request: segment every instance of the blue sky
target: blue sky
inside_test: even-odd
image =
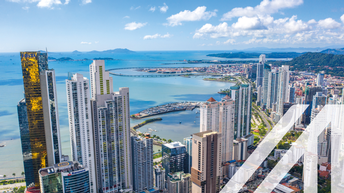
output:
[[[170,0],[132,1],[100,0],[0,0],[0,52],[15,52],[23,50],[36,50],[48,48],[49,51],[70,51],[77,50],[81,51],[100,50],[119,48],[127,48],[133,50],[222,50],[243,49],[253,47],[322,47],[327,46],[344,47],[344,2],[340,0],[323,1],[317,0],[252,0],[230,1],[226,0],[208,1],[201,0],[193,1]]]

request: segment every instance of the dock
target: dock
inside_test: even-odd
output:
[[[196,108],[200,107],[201,102],[176,102],[174,103],[170,103],[154,107],[149,108],[142,111],[138,113],[131,115],[131,118],[138,119],[144,118],[157,115],[168,113],[172,112],[189,110],[191,111],[195,109]]]

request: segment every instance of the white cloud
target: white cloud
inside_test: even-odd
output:
[[[344,23],[344,13],[340,18],[343,23]]]
[[[316,24],[318,22],[314,19],[312,19],[310,20],[306,23],[311,25],[312,24]]]
[[[263,29],[267,29],[262,23],[260,19],[257,17],[249,17],[243,16],[238,19],[238,22],[232,24],[232,27],[236,29],[253,30]]]
[[[129,19],[131,17],[129,16],[124,16],[123,19]]]
[[[138,29],[145,26],[147,23],[148,22],[144,23],[140,23],[133,22],[129,23],[126,24],[124,29],[127,30],[132,30],[130,31]]]
[[[196,32],[193,37],[194,38],[200,38],[205,36],[208,35],[212,38],[227,37],[231,36],[230,35],[230,28],[226,22],[223,22],[217,26],[213,26],[213,25],[208,23],[204,25],[198,30]]]
[[[206,7],[204,6],[200,6],[202,7],[198,7],[193,11],[185,10],[178,13],[167,18],[167,19],[169,23],[168,25],[173,26],[182,25],[182,23],[180,22],[187,21],[194,21],[207,20],[216,15],[217,10],[211,11],[206,11]]]
[[[223,43],[225,44],[233,44],[237,41],[234,39],[228,39],[228,40]]]
[[[164,5],[160,7],[159,7],[161,12],[165,13],[166,11],[167,13],[168,7],[165,2]]]
[[[342,25],[331,18],[327,18],[323,20],[319,20],[318,25],[323,28],[328,29],[333,29],[338,28]]]
[[[221,20],[223,21],[232,19],[232,18],[236,17],[240,17],[244,16],[251,17],[258,15],[267,15],[272,14],[277,12],[281,9],[288,8],[292,8],[297,6],[303,4],[303,0],[262,0],[260,4],[254,7],[250,7],[250,6],[243,8],[242,7],[234,8],[230,11],[224,14]]]
[[[86,42],[82,41],[81,44],[88,44],[89,45],[93,43],[91,42]]]
[[[152,6],[149,10],[149,11],[154,12],[156,9],[155,5],[153,8]]]
[[[22,7],[22,9],[28,11],[30,7],[26,6],[24,7]]]
[[[37,6],[41,8],[49,8],[54,9],[54,5],[59,5],[64,4],[65,5],[69,4],[70,0],[65,0],[64,3],[61,2],[61,0],[9,0],[7,1],[18,3],[37,3]],[[89,3],[92,1],[90,0],[83,0],[83,3]],[[28,10],[29,8],[30,7],[26,6],[22,8],[25,10]]]
[[[133,6],[129,9],[132,10],[136,10],[140,8],[142,6],[135,7]]]
[[[37,5],[38,7],[45,8],[50,8],[54,5],[57,4],[55,5],[59,5],[63,3],[59,0],[40,0],[38,4]]]
[[[306,23],[301,20],[295,20],[297,19],[297,15],[296,17],[295,15],[291,17],[284,25],[284,26],[287,31],[285,32],[292,33],[303,31],[306,31],[310,29],[310,28],[307,23]]]
[[[172,36],[173,35],[171,35],[168,33],[164,35],[161,35],[157,33],[157,34],[152,35],[148,35],[144,36],[144,38],[142,39],[146,40],[150,39],[163,38],[168,38]]]
[[[92,2],[92,0],[83,0],[83,4],[87,4]]]

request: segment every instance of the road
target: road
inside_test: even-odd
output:
[[[156,162],[160,162],[162,158],[162,157],[154,159],[153,158],[153,163]]]
[[[267,115],[263,112],[255,109],[255,108],[251,108],[255,110],[253,111],[255,111],[260,115],[263,120],[265,124],[268,129],[268,130],[267,134],[271,129],[270,123],[266,120],[270,120],[269,116],[268,118]]]
[[[11,190],[15,187],[19,187],[18,188],[22,186],[26,186],[26,183],[24,182],[22,183],[17,183],[4,185],[0,185],[0,189],[1,193],[3,190],[8,190],[6,189]]]

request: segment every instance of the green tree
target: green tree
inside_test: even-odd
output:
[[[14,178],[16,175],[14,172],[13,174],[12,174]]]
[[[170,139],[169,138],[168,143],[171,143],[173,141]]]
[[[25,174],[25,172],[22,172],[21,175],[24,176]]]

